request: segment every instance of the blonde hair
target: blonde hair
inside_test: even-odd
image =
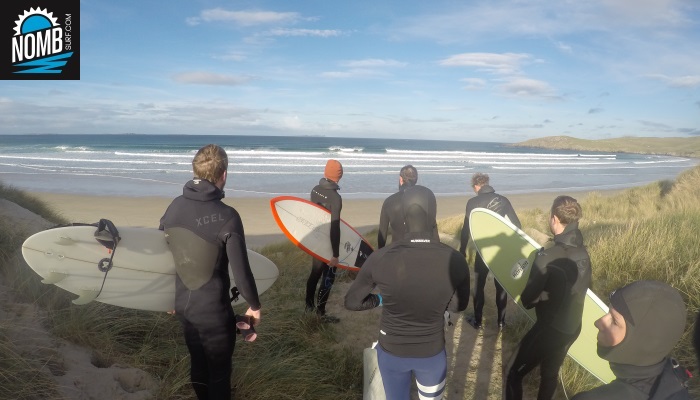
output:
[[[552,204],[551,215],[556,216],[562,224],[567,225],[572,222],[577,222],[582,216],[582,209],[581,207],[575,198],[563,195],[557,197]]]
[[[209,144],[199,149],[192,162],[194,176],[197,178],[206,180],[212,183],[215,183],[222,177],[228,166],[228,158],[224,149],[217,145]]]

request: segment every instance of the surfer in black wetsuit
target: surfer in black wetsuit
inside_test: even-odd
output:
[[[379,330],[378,362],[387,399],[406,400],[410,398],[410,375],[414,374],[422,398],[442,399],[446,375],[444,316],[445,311],[459,312],[466,308],[469,300],[470,282],[468,266],[465,259],[455,250],[436,239],[433,233],[436,222],[436,201],[433,193],[426,187],[416,185],[405,190],[402,197],[403,216],[406,223],[407,231],[402,239],[372,253],[367,259],[345,296],[345,308],[352,310],[364,310],[384,305]],[[379,294],[371,293],[375,287],[379,289]]]
[[[460,240],[459,252],[466,257],[466,249],[471,235],[469,223],[469,217],[472,210],[476,208],[486,208],[508,218],[512,224],[519,228],[521,224],[509,200],[504,196],[497,194],[489,184],[489,175],[481,173],[475,173],[471,179],[471,184],[476,196],[468,200]],[[475,276],[474,299],[474,316],[469,322],[475,328],[479,330],[482,326],[482,312],[484,304],[484,288],[489,270],[478,252],[475,256],[474,271]],[[500,284],[494,280],[496,290],[497,322],[500,329],[506,325],[505,314],[507,303],[507,294]]]
[[[228,160],[225,151],[217,145],[207,145],[198,151],[192,162],[195,177],[185,184],[182,195],[173,200],[160,221],[160,229],[164,231],[168,245],[173,254],[176,267],[175,313],[182,325],[186,342],[191,358],[191,381],[198,400],[232,399],[231,388],[232,359],[235,343],[235,315],[231,306],[229,264],[239,292],[251,307],[245,313],[254,319],[254,324],[260,322],[260,304],[256,284],[249,265],[242,221],[237,211],[222,202],[227,175]]]
[[[552,246],[539,251],[535,259],[525,287],[520,298],[524,306],[529,309],[535,308],[537,321],[522,339],[506,380],[506,400],[522,399],[522,379],[539,364],[540,370],[540,382],[537,400],[548,400],[553,398],[557,385],[557,375],[569,348],[579,335],[581,328],[583,308],[586,294],[591,282],[591,267],[589,255],[583,243],[583,238],[578,226],[578,222],[582,215],[581,207],[575,199],[569,196],[559,196],[553,202],[549,221],[550,229],[554,236]]]
[[[417,169],[411,165],[407,165],[400,169],[399,180],[399,191],[388,197],[384,202],[381,209],[378,235],[377,239],[378,243],[378,248],[383,248],[386,244],[389,232],[389,228],[391,228],[392,241],[398,241],[402,239],[405,232],[405,228],[401,203],[401,196],[406,188],[414,186],[417,181]]]
[[[599,329],[598,338],[598,355],[609,362],[616,379],[608,384],[576,395],[572,400],[687,400],[691,398],[684,384],[689,378],[684,368],[675,366],[668,355],[684,333],[686,321],[686,308],[680,293],[666,283],[655,281],[637,281],[613,292],[610,296],[610,306],[609,313],[597,320],[594,325]]]
[[[331,216],[329,233],[333,256],[327,264],[315,258],[312,259],[312,268],[306,285],[306,312],[316,312],[323,322],[339,322],[338,318],[326,314],[326,304],[335,279],[339,253],[340,237],[340,215],[342,207],[342,199],[338,192],[339,188],[338,183],[343,175],[343,169],[341,163],[332,159],[327,161],[324,172],[324,176],[312,190],[310,196],[310,200],[330,211]],[[316,290],[319,280],[321,281],[316,296]],[[317,297],[317,304],[315,305],[314,298]]]

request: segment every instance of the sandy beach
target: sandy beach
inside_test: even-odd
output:
[[[102,218],[109,219],[118,226],[158,227],[160,219],[172,199],[161,197],[133,197],[93,196],[39,192],[31,192],[71,222],[93,223]],[[252,249],[260,248],[268,244],[286,240],[273,219],[268,198],[226,198],[224,201],[238,210],[243,220],[248,247]],[[362,234],[377,227],[383,199],[345,199],[341,217]],[[536,208],[547,209],[555,197],[561,193],[507,194],[516,211]],[[464,214],[467,200],[473,195],[438,197],[438,219]],[[589,192],[565,193],[583,199]],[[603,195],[610,195],[619,191],[604,191]]]

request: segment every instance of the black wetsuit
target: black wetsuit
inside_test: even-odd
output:
[[[193,179],[185,184],[182,195],[173,200],[161,219],[160,229],[165,231],[167,243],[174,256],[177,271],[176,280],[175,312],[183,327],[185,338],[191,357],[191,380],[198,399],[231,399],[231,386],[232,358],[235,342],[235,317],[231,305],[229,263],[239,292],[254,311],[261,307],[255,282],[249,263],[241,218],[235,209],[223,203],[224,192],[206,180]]]
[[[693,345],[695,350],[698,363],[700,363],[700,311],[697,315],[695,325],[694,334]]]
[[[659,363],[644,367],[621,364],[610,363],[610,367],[617,378],[610,383],[596,388],[589,391],[577,394],[572,400],[691,400],[687,390],[676,377],[676,372],[684,375],[685,371],[675,371],[669,359],[665,359]]]
[[[591,283],[591,267],[589,255],[583,243],[583,238],[576,221],[567,225],[562,233],[554,236],[554,245],[546,250],[541,250],[536,257],[525,288],[521,296],[522,303],[528,309],[535,307],[537,318],[536,323],[521,341],[516,357],[509,371],[506,383],[506,399],[522,399],[522,378],[539,364],[541,377],[538,395],[538,400],[551,399],[555,393],[558,373],[568,350],[580,333],[583,309],[586,293]]]
[[[310,199],[313,202],[320,205],[331,212],[330,230],[329,234],[334,258],[339,256],[340,232],[340,215],[342,208],[342,199],[338,192],[339,186],[334,182],[326,178],[322,178],[317,186],[312,189]],[[335,279],[336,267],[331,268],[323,262],[313,258],[312,263],[312,268],[307,282],[306,291],[306,307],[309,311],[314,309],[314,300],[316,293],[316,287],[320,279],[321,281],[317,296],[318,302],[315,308],[316,312],[320,315],[325,315],[325,309],[328,298]]]
[[[461,232],[459,252],[466,257],[466,247],[471,236],[469,224],[469,216],[472,210],[476,208],[486,208],[508,218],[516,227],[520,228],[521,224],[509,200],[505,197],[496,193],[494,189],[489,185],[485,185],[481,187],[476,196],[468,200],[466,207],[466,211],[462,230]],[[489,270],[479,254],[477,253],[475,257],[475,261],[474,270],[475,274],[474,315],[474,321],[480,325],[482,321],[482,312],[484,304],[484,288]],[[507,304],[507,294],[500,284],[494,279],[496,291],[496,302],[498,314],[498,323],[505,323],[505,311]]]
[[[378,296],[370,293],[376,285],[383,299],[383,310],[380,325],[379,343],[385,351],[397,356],[423,358],[433,356],[445,348],[444,321],[444,312],[448,309],[455,312],[465,310],[469,300],[470,284],[468,266],[464,257],[450,247],[435,240],[432,233],[406,233],[401,241],[395,241],[390,245],[374,252],[369,256],[345,296],[345,308],[352,310],[364,310],[379,306]]]
[[[385,247],[389,232],[389,226],[391,229],[392,241],[398,241],[402,239],[406,231],[404,222],[402,205],[401,200],[405,185],[401,185],[399,192],[393,194],[386,199],[383,204],[381,209],[378,234],[377,239],[379,248]]]

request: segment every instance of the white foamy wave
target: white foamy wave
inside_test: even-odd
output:
[[[356,153],[363,152],[365,148],[359,147],[353,147],[349,148],[338,146],[332,146],[327,149],[332,152],[347,153]]]

